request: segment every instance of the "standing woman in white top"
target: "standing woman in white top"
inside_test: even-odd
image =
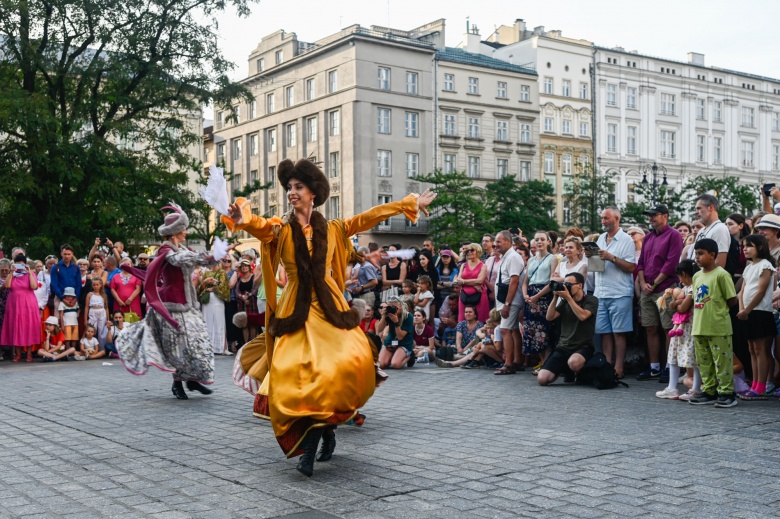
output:
[[[546,313],[552,298],[549,283],[552,274],[557,270],[558,260],[552,253],[552,244],[546,231],[536,231],[533,242],[536,246],[536,254],[529,260],[527,268],[527,275],[523,281],[522,289],[525,302],[524,315],[523,352],[526,355],[538,354],[541,359],[539,366],[534,371],[535,375],[546,358],[550,347],[550,324],[546,318]]]
[[[578,272],[583,275],[583,278],[587,279],[587,259],[584,255],[584,251],[581,239],[576,237],[565,238],[563,250],[563,261],[559,263],[557,269],[551,277],[552,280],[563,281],[566,276],[573,272]]]

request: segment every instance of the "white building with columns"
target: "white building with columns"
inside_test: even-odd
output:
[[[595,47],[593,56],[597,91],[594,101],[596,124],[594,139],[596,157],[602,173],[616,173],[615,197],[618,204],[634,201],[633,186],[642,180],[642,167],[655,163],[666,168],[670,187],[680,190],[689,178],[709,175],[738,177],[743,183],[754,185],[776,180],[780,174],[780,80],[705,65],[705,55],[691,52],[686,62],[654,57],[618,48]]]

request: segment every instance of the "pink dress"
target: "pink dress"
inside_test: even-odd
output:
[[[0,342],[3,346],[26,347],[37,345],[41,343],[41,323],[37,300],[34,289],[30,288],[30,276],[26,274],[22,276],[13,277],[5,309],[4,324],[0,333]]]
[[[122,274],[116,274],[109,284],[110,289],[115,290],[117,294],[122,301],[126,301],[133,293],[137,286],[141,286],[142,282],[136,277],[131,275],[127,278],[123,278]],[[132,311],[141,317],[141,303],[139,294],[128,306],[120,307],[115,300],[114,304],[113,312],[119,311],[126,313]]]
[[[487,322],[490,310],[486,282],[483,283],[480,302],[477,306],[477,320],[481,322]],[[477,279],[484,264],[481,260],[473,270],[469,268],[468,261],[463,264],[460,275],[463,280]],[[458,311],[458,322],[465,321],[464,310],[464,303],[459,298]],[[476,289],[472,286],[468,286],[460,288],[467,294],[473,294]]]

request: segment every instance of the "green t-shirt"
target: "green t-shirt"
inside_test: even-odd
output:
[[[727,271],[718,266],[710,272],[698,271],[693,278],[693,295],[694,301],[693,336],[725,336],[732,335],[732,329],[727,300],[736,297],[735,288],[730,275]]]

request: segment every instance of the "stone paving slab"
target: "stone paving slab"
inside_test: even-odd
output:
[[[156,370],[143,377],[133,377],[116,361],[106,367],[100,362],[28,364],[0,363],[0,518],[140,517],[171,518],[380,518],[651,517],[780,517],[780,444],[777,440],[780,410],[778,401],[742,402],[731,410],[660,400],[653,396],[660,383],[628,381],[631,387],[604,391],[560,384],[540,389],[529,372],[499,378],[484,370],[441,369],[425,365],[394,373],[362,411],[369,417],[363,428],[339,427],[337,453],[330,463],[317,463],[314,478],[307,479],[293,470],[297,461],[285,459],[273,437],[270,425],[251,416],[252,397],[230,383],[232,358],[218,357],[215,394],[180,402],[171,397],[169,376]]]

